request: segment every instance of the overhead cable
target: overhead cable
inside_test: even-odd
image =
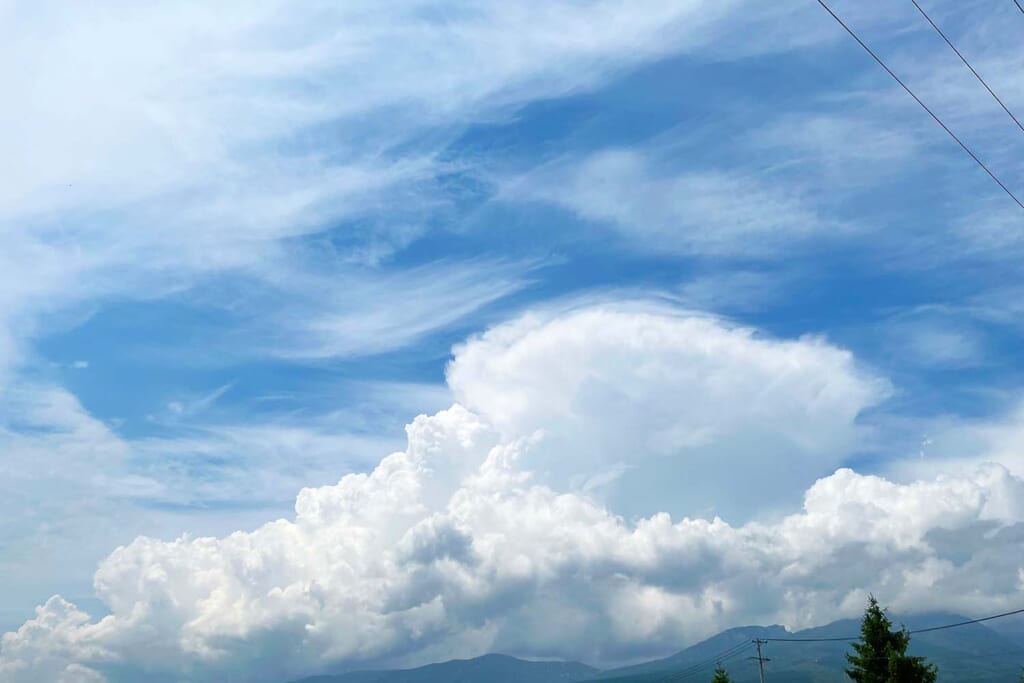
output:
[[[925,633],[970,625],[1024,613],[1024,609],[1019,609],[985,617],[932,627],[912,630],[908,631],[909,634],[916,634]],[[860,635],[854,636],[833,637],[815,638],[764,638],[763,640],[771,642],[847,642],[861,639]]]
[[[926,12],[916,0],[910,0],[922,15],[971,72],[1020,129],[1024,133],[1024,125],[1011,111],[1003,101],[994,91],[960,51]]]
[[[1021,209],[1024,209],[1024,204],[954,132],[916,95],[904,81],[900,79],[870,47],[822,0],[816,0],[850,36],[879,64],[957,143]]]

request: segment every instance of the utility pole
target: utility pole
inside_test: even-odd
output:
[[[759,664],[760,678],[760,683],[765,683],[764,662],[771,660],[762,656],[762,644],[766,644],[767,641],[760,639],[753,639],[757,649],[757,659]]]

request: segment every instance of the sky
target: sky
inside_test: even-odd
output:
[[[1024,213],[815,2],[804,0],[552,0],[537,2],[22,2],[0,4],[0,442],[0,683],[132,683],[136,681],[278,683],[328,671],[410,665],[493,652],[611,666],[674,652],[731,625],[779,623],[796,629],[858,614],[870,592],[901,613],[943,610],[978,616],[1024,606]],[[834,9],[1018,196],[1024,195],[1024,136],[910,3],[834,2]],[[1024,17],[1011,0],[930,0],[921,3],[1011,110],[1024,116]]]

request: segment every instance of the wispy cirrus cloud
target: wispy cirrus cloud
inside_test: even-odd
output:
[[[766,257],[809,238],[842,228],[839,222],[823,214],[793,184],[773,182],[750,169],[678,168],[649,150],[624,148],[598,151],[583,158],[562,160],[507,182],[500,193],[506,201],[542,201],[562,207],[587,220],[604,225],[623,236],[623,244],[634,249],[703,256]]]
[[[5,79],[13,103],[0,122],[9,169],[0,184],[0,222],[5,228],[5,293],[0,310],[9,355],[20,345],[9,321],[17,316],[22,331],[47,311],[120,297],[156,297],[188,287],[212,273],[245,271],[258,277],[272,265],[282,239],[327,230],[347,219],[373,213],[387,242],[394,223],[416,223],[436,200],[424,191],[439,168],[435,157],[454,127],[519,102],[591,85],[624,66],[676,50],[674,30],[697,22],[708,7],[697,1],[670,8],[598,1],[584,8],[557,2],[525,12],[511,7],[456,5],[429,10],[412,1],[384,8],[371,3],[337,7],[315,4],[300,12],[279,2],[208,7],[121,9],[10,6],[4,10]],[[376,230],[364,240],[381,249]],[[18,274],[31,262],[33,278]]]
[[[447,328],[530,284],[530,271],[540,264],[493,261],[440,262],[388,273],[340,273],[333,276],[296,273],[281,283],[282,307],[267,316],[272,328],[266,332],[270,346],[263,351],[287,358],[308,359],[366,355],[394,350],[416,342],[435,330]],[[300,302],[299,292],[318,291],[316,299]]]

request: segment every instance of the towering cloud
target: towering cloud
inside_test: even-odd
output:
[[[542,431],[544,438],[527,457],[528,467],[556,486],[591,490],[619,477],[620,498],[652,505],[644,514],[674,506],[681,512],[706,512],[710,506],[734,520],[775,502],[789,504],[817,477],[832,472],[842,461],[857,440],[856,416],[889,395],[889,383],[857,367],[851,354],[814,337],[782,342],[708,316],[637,304],[610,307],[592,306],[560,313],[529,315],[492,329],[458,347],[447,378],[457,400],[495,425],[505,438]]]
[[[758,439],[777,439],[795,451],[786,466],[850,442],[857,413],[884,394],[884,384],[857,370],[848,354],[819,340],[774,341],[711,319],[662,311],[593,307],[557,316],[525,318],[495,329],[458,349],[448,375],[456,395],[466,403],[410,423],[406,450],[385,457],[371,473],[347,475],[335,485],[300,491],[292,517],[222,538],[139,539],[109,555],[95,575],[96,592],[112,613],[96,621],[58,596],[39,608],[37,617],[3,637],[0,678],[4,683],[162,680],[276,682],[332,668],[415,662],[497,650],[529,656],[577,657],[600,664],[671,649],[738,622],[777,621],[798,627],[856,611],[871,589],[899,608],[993,609],[1021,590],[1024,550],[1020,528],[1024,483],[997,464],[984,465],[957,478],[901,484],[839,468],[805,491],[802,510],[768,521],[729,522],[718,517],[651,515],[632,520],[617,514],[585,488],[545,470],[592,474],[635,457],[614,435],[628,429],[641,449],[682,473],[695,445],[713,444],[722,469],[756,468],[760,452],[743,450]],[[708,482],[729,497],[726,476]],[[794,419],[818,426],[794,433]]]

